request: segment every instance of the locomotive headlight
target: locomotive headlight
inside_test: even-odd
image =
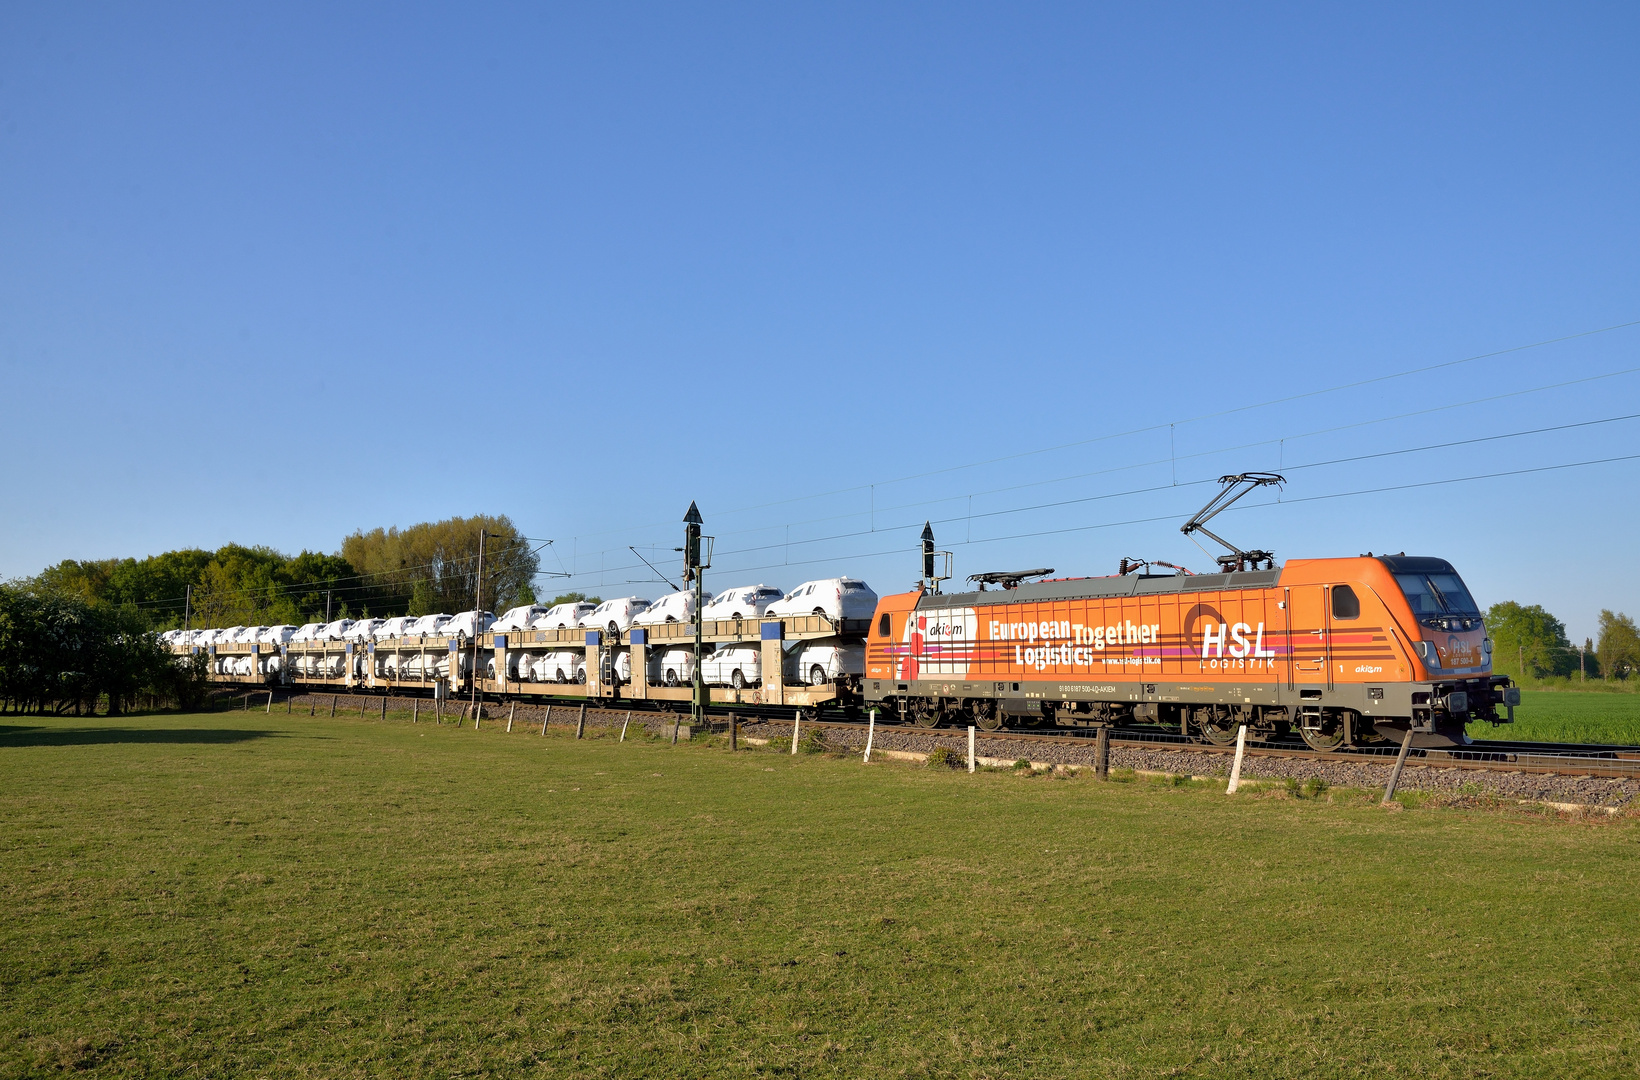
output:
[[[1482,640],[1482,648],[1483,654],[1488,658],[1492,656],[1493,650],[1493,642],[1489,637]]]

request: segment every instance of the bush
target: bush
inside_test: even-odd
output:
[[[811,754],[826,753],[832,749],[826,739],[824,729],[811,727],[799,740],[797,749],[800,753]],[[787,741],[785,745],[789,748],[791,742]]]
[[[1330,786],[1329,782],[1320,776],[1312,776],[1304,782],[1302,789],[1304,796],[1310,798],[1317,798],[1326,792]]]
[[[963,757],[956,752],[947,747],[939,746],[929,753],[925,764],[930,768],[937,768],[954,769],[965,764]]]
[[[1022,758],[1016,760],[1011,767],[1015,770],[1021,770],[1028,771],[1032,769],[1031,762],[1027,759]]]

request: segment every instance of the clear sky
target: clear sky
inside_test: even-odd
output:
[[[716,586],[854,573],[886,593],[913,582],[915,535],[929,517],[959,572],[1038,566],[1103,575],[1124,555],[1212,565],[1177,529],[1223,472],[1280,468],[1290,480],[1280,500],[1223,516],[1223,534],[1286,558],[1403,550],[1451,558],[1482,601],[1545,603],[1580,641],[1603,606],[1640,614],[1635,460],[1522,472],[1639,453],[1640,328],[1640,281],[1640,8],[1611,5],[676,5],[8,5],[0,6],[0,371],[9,466],[0,471],[0,576],[28,575],[59,559],[136,555],[230,541],[333,552],[348,531],[477,512],[506,513],[588,592],[656,594],[627,545],[667,561],[692,498],[719,539]]]

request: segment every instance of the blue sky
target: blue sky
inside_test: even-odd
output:
[[[1481,599],[1545,603],[1580,641],[1603,606],[1639,613],[1634,460],[1521,474],[1639,451],[1640,341],[1640,137],[1639,21],[1633,5],[1015,7],[850,5],[412,7],[11,5],[0,8],[0,365],[12,466],[1,473],[0,576],[31,574],[50,562],[237,542],[334,551],[350,530],[478,512],[507,513],[589,592],[652,592],[627,545],[667,560],[691,498],[721,540],[716,585],[852,573],[889,592],[911,584],[915,535],[928,517],[962,573],[1025,566],[1108,574],[1124,554],[1211,565],[1177,530],[1223,472],[1282,468],[1287,490],[1218,520],[1229,538],[1288,558],[1403,550],[1451,558]]]

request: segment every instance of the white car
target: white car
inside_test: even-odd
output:
[[[406,636],[422,636],[427,637],[442,636],[444,627],[449,623],[451,616],[443,614],[429,614],[417,618],[406,631]]]
[[[290,639],[290,643],[305,643],[317,640],[316,636],[322,628],[322,624],[316,623],[307,623],[298,628]]]
[[[288,643],[293,637],[297,628],[289,625],[282,624],[266,628],[258,637],[258,641],[265,644],[272,644],[276,645]]]
[[[353,620],[344,618],[333,621],[321,626],[315,635],[314,640],[322,642],[334,642],[344,640],[344,634],[353,626]]]
[[[374,638],[379,641],[403,637],[409,632],[409,628],[417,620],[408,616],[387,618],[375,629]]]
[[[606,630],[613,634],[623,632],[631,627],[635,618],[646,610],[650,605],[648,600],[634,596],[613,599],[603,602],[582,618],[577,625],[589,629]]]
[[[694,673],[694,653],[691,647],[665,649],[664,651],[652,650],[648,653],[646,679],[649,685],[684,686],[692,684]]]
[[[585,657],[581,652],[569,650],[561,650],[542,654],[532,665],[532,674],[534,681],[564,683],[585,683]]]
[[[547,614],[549,609],[546,605],[533,604],[515,607],[507,610],[490,628],[494,632],[521,631],[530,628],[535,620]]]
[[[445,636],[455,636],[459,634],[469,639],[473,638],[487,631],[496,619],[491,612],[469,610],[457,614],[443,627],[442,632]]]
[[[579,627],[581,620],[595,610],[596,605],[584,601],[558,604],[552,607],[530,624],[529,629],[562,629]]]
[[[685,590],[664,595],[652,603],[643,611],[632,619],[632,625],[643,626],[679,622],[689,622],[693,621],[695,601],[693,591]],[[708,593],[704,595],[709,604],[712,595]]]
[[[716,686],[731,686],[737,689],[760,684],[762,680],[760,647],[755,644],[724,644],[702,661],[702,675],[706,684]]]
[[[827,616],[833,619],[870,619],[874,613],[878,600],[877,594],[861,581],[845,578],[830,578],[803,583],[765,610],[766,616],[797,616],[815,614]]]
[[[357,621],[342,634],[342,641],[368,642],[374,639],[376,629],[381,626],[384,620],[371,618],[365,618]]]
[[[732,588],[719,594],[703,608],[703,620],[720,620],[751,619],[761,617],[769,606],[783,597],[779,588],[760,583],[756,585]]]
[[[792,643],[784,655],[784,674],[790,681],[818,686],[848,678],[862,678],[865,671],[865,647],[863,643],[846,643],[837,637]]]

